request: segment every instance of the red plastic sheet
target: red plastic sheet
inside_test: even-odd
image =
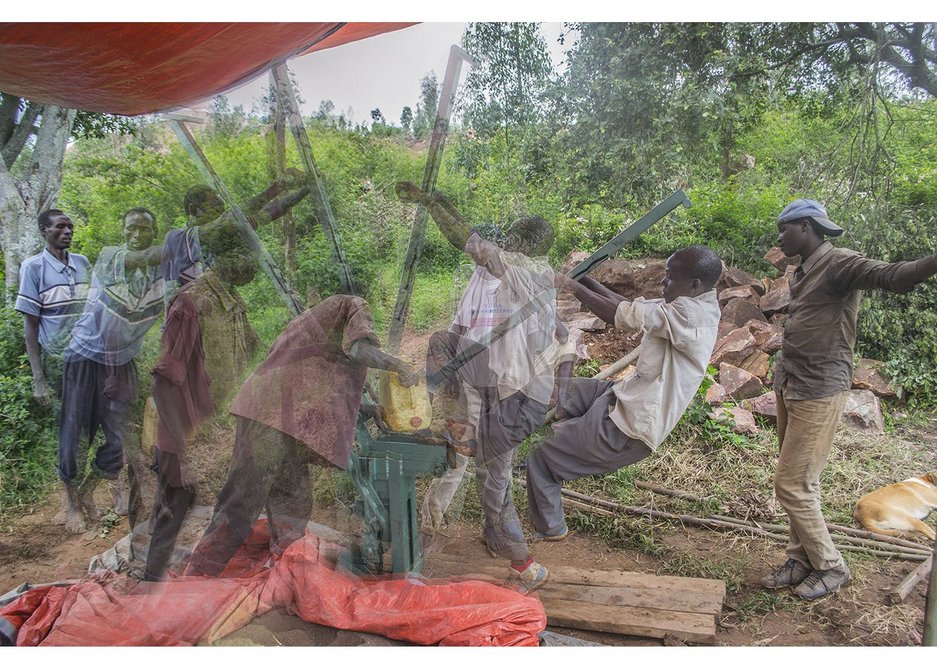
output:
[[[67,587],[49,587],[32,590],[0,610],[0,617],[18,627],[17,645],[70,646],[187,645],[213,642],[273,608],[284,608],[307,621],[347,630],[368,632],[421,645],[537,646],[539,632],[546,627],[546,615],[539,599],[482,581],[423,581],[411,578],[363,579],[333,568],[320,554],[319,539],[310,535],[290,546],[272,568],[265,547],[268,534],[262,521],[221,578],[185,577],[162,583],[141,583],[113,574]]]
[[[248,81],[282,60],[407,27],[413,23],[321,23],[0,23],[0,91],[59,106],[128,115],[136,115],[190,105]]]

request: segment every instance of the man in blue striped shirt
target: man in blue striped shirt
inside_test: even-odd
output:
[[[72,240],[74,224],[66,214],[57,209],[50,209],[39,214],[38,222],[40,233],[46,242],[46,248],[40,253],[25,260],[20,267],[18,293],[14,309],[24,314],[25,328],[25,342],[34,382],[34,397],[42,406],[49,406],[61,397],[62,356],[68,344],[72,328],[82,311],[89,288],[91,266],[86,256],[67,252]]]

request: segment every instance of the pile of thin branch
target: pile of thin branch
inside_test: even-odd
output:
[[[668,512],[621,504],[563,488],[563,504],[569,507],[608,516],[624,513],[656,519],[676,520],[688,525],[744,532],[751,535],[764,537],[782,542],[788,542],[788,525],[759,523],[722,515],[703,517]],[[830,530],[844,535],[834,535],[834,541],[838,550],[857,552],[888,558],[898,558],[913,561],[926,561],[931,555],[931,550],[914,542],[834,524],[827,524]],[[670,496],[697,501],[705,501],[698,496],[645,483],[635,483],[639,487]],[[526,486],[526,481],[518,481],[522,486]]]

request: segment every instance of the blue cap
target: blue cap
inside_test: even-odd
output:
[[[843,228],[833,223],[828,217],[827,211],[824,206],[815,200],[805,199],[798,199],[786,206],[777,219],[777,224],[783,224],[805,219],[811,220],[819,226],[823,234],[830,236],[839,236],[844,232]]]

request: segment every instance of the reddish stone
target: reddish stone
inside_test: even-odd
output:
[[[769,315],[779,312],[787,308],[791,300],[791,294],[788,286],[785,284],[780,287],[772,291],[761,297],[759,304],[760,310]]]
[[[711,405],[723,403],[728,397],[725,388],[720,384],[714,381],[707,390],[705,394],[705,401]]]
[[[884,434],[884,423],[880,399],[868,390],[849,390],[842,419],[843,423],[856,430],[868,433],[879,434]]]
[[[737,328],[732,322],[720,321],[718,325],[717,332],[717,341],[721,339]]]
[[[598,317],[586,312],[578,313],[572,318],[564,323],[569,330],[576,329],[583,331],[600,331],[605,329],[606,325],[605,321]]]
[[[737,298],[729,301],[722,310],[721,320],[734,323],[736,327],[740,327],[745,323],[753,319],[767,321],[760,308],[751,301],[744,299]]]
[[[556,311],[559,317],[564,320],[571,319],[581,312],[582,308],[580,302],[575,299],[558,299]]]
[[[754,435],[759,432],[753,414],[749,411],[740,407],[718,407],[708,415],[712,419],[720,422],[731,421],[733,425],[733,431],[740,434]]]
[[[737,365],[747,358],[756,348],[755,340],[748,328],[737,328],[716,342],[711,359],[711,363],[716,366],[724,363]]]
[[[783,328],[783,323],[788,319],[788,313],[777,313],[773,315],[769,318],[769,323],[776,325]]]
[[[750,285],[744,285],[742,286],[730,287],[723,290],[718,293],[718,301],[721,306],[725,306],[726,303],[733,299],[739,298],[748,300],[755,304],[755,294]]]
[[[894,387],[892,387],[887,379],[880,370],[885,365],[881,361],[862,358],[859,362],[854,371],[852,385],[853,389],[869,390],[878,397],[896,397],[897,393]]]
[[[576,266],[589,257],[590,253],[582,251],[572,251],[566,258],[563,263],[561,270],[563,273],[567,273],[568,271]]]
[[[784,288],[789,288],[790,282],[793,275],[796,270],[796,266],[788,266],[783,275],[777,278],[771,279],[765,279],[766,288],[768,293]]]
[[[774,324],[753,320],[745,324],[752,333],[758,349],[767,354],[771,355],[781,349],[783,337],[783,328]]]
[[[761,379],[745,370],[730,364],[723,363],[719,367],[719,381],[733,399],[738,400],[755,397],[759,395],[763,392],[763,384]]]
[[[591,272],[592,277],[613,291],[628,299],[633,299],[637,297],[658,298],[662,297],[662,290],[661,281],[665,273],[667,260],[661,259],[628,260],[618,258],[614,258],[604,262]]]
[[[772,247],[764,256],[765,260],[779,271],[784,272],[786,267],[793,265],[795,266],[800,263],[800,256],[788,257],[777,247]]]
[[[756,350],[738,365],[741,368],[756,376],[763,381],[767,378],[770,367],[770,356],[760,350]]]
[[[758,415],[772,422],[776,423],[777,417],[777,398],[774,392],[772,391],[741,402],[741,405],[756,415]]]
[[[743,286],[749,286],[759,295],[764,293],[765,289],[761,280],[746,272],[736,267],[728,267],[724,266],[722,276],[717,284],[717,288],[720,292],[724,289]]]

